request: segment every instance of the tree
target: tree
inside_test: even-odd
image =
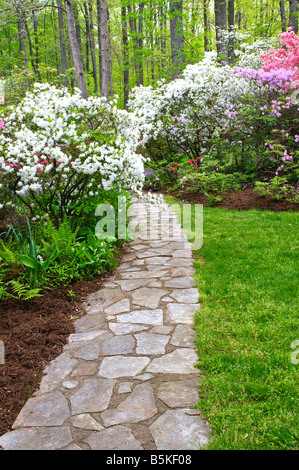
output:
[[[88,94],[85,76],[83,66],[82,59],[80,53],[76,35],[75,23],[74,16],[72,0],[65,0],[65,5],[67,21],[68,34],[70,47],[78,80],[79,87],[81,91],[82,98],[88,99]]]
[[[68,69],[67,56],[66,50],[65,35],[64,24],[63,11],[63,7],[62,0],[57,0],[58,14],[59,34],[60,50],[61,60],[62,72],[64,76],[64,84],[68,89],[69,85],[69,81],[66,74]]]
[[[108,11],[107,0],[101,0],[100,7],[100,38],[101,60],[101,95],[108,99],[109,97],[109,51],[108,28]]]
[[[298,13],[299,7],[298,9],[299,1],[297,0],[289,0],[289,26],[293,27],[296,34],[298,33]]]
[[[172,64],[176,73],[182,69],[185,62],[184,45],[183,19],[183,0],[170,0],[170,25],[171,47],[171,56]]]
[[[227,4],[226,0],[214,0],[215,12],[215,21],[216,35],[217,51],[220,63],[227,63],[228,57],[228,49],[227,40],[223,32],[227,32]]]

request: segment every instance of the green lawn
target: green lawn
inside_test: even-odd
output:
[[[194,252],[196,272],[201,306],[195,318],[199,359],[198,365],[203,379],[200,391],[201,399],[197,407],[208,420],[213,431],[213,441],[209,449],[298,449],[299,437],[298,414],[298,378],[299,366],[290,356],[295,352],[290,346],[295,340],[299,340],[298,315],[299,311],[298,292],[299,265],[298,261],[299,241],[298,237],[299,213],[261,211],[253,210],[240,212],[214,208],[204,208],[204,235],[202,248]],[[178,202],[171,198],[167,198],[169,203]]]

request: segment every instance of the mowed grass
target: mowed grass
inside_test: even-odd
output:
[[[194,252],[196,272],[201,306],[195,317],[195,328],[197,333],[198,363],[202,378],[198,408],[208,420],[213,432],[213,440],[208,449],[242,449],[261,450],[298,449],[299,438],[298,403],[299,344],[294,350],[292,343],[299,339],[298,315],[299,311],[298,288],[299,214],[291,212],[274,212],[253,210],[240,212],[214,208],[204,208],[203,228],[204,232],[202,248]],[[170,204],[178,201],[168,198]]]

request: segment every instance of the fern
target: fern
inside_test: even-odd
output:
[[[43,295],[41,294],[40,293],[41,289],[37,288],[31,289],[28,287],[20,283],[19,281],[12,280],[8,283],[12,285],[12,290],[14,294],[11,294],[12,297],[16,299],[23,300],[31,300],[34,298],[40,297]]]
[[[44,245],[45,249],[49,249],[51,247],[56,253],[56,258],[63,259],[69,258],[72,252],[72,248],[76,242],[76,238],[78,230],[73,231],[69,222],[67,221],[62,222],[58,228],[55,227],[50,219],[47,225],[43,226],[42,229],[44,240]]]
[[[12,247],[4,244],[1,238],[0,241],[0,260],[7,264],[18,264],[18,254],[13,251],[12,252]]]

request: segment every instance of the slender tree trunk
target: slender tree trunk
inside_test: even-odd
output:
[[[140,3],[139,6],[138,30],[138,49],[137,68],[138,66],[137,73],[138,73],[137,80],[137,86],[143,85],[143,78],[144,80],[143,73],[143,21],[144,7],[144,3]]]
[[[285,9],[285,0],[282,0],[278,3],[280,3],[280,12],[282,27],[282,32],[286,32],[287,30],[287,25]]]
[[[214,0],[215,4],[215,21],[216,33],[217,51],[220,63],[227,63],[228,53],[227,40],[223,37],[222,32],[227,32],[227,23],[226,4],[227,4],[226,0]]]
[[[23,63],[25,69],[28,69],[28,58],[26,45],[25,36],[25,31],[23,21],[21,18],[21,16],[20,12],[18,12],[19,16],[17,23],[18,28],[19,44],[19,49],[22,57]]]
[[[136,22],[136,15],[134,6],[134,4],[132,9],[132,7],[129,0],[127,7],[129,15],[129,19],[130,33],[132,38],[133,46],[133,50],[134,52],[133,57],[135,72],[138,80],[138,38]]]
[[[61,60],[62,74],[64,75],[63,82],[65,87],[69,88],[69,81],[67,77],[67,74],[68,66],[66,49],[65,34],[64,24],[63,11],[63,7],[62,0],[57,0],[58,12],[58,20],[59,32],[60,50]]]
[[[174,75],[181,70],[185,62],[184,47],[183,17],[182,15],[183,7],[183,0],[170,0],[170,25],[171,47],[171,54],[172,64],[174,68]]]
[[[35,75],[37,78],[37,79],[41,80],[41,79],[35,60],[35,56],[31,39],[30,31],[29,30],[27,21],[24,12],[24,19],[23,19],[27,36],[29,46],[30,58],[31,64],[34,71]]]
[[[89,7],[89,21],[90,27],[89,31],[90,35],[90,45],[92,62],[93,66],[94,87],[94,92],[97,93],[98,91],[98,87],[97,66],[96,59],[95,46],[95,42],[93,33],[94,29],[93,14],[92,4],[92,0],[89,0],[88,9]]]
[[[98,36],[98,40],[99,60],[99,65],[100,85],[100,92],[102,89],[102,82],[101,84],[102,78],[102,65],[101,46],[101,29],[100,25],[101,21],[101,9],[100,11],[101,0],[97,0],[96,4],[97,8],[97,24]]]
[[[121,8],[122,22],[122,28],[123,50],[123,66],[124,96],[124,107],[127,108],[128,101],[129,97],[129,62],[128,39],[128,34],[126,14],[126,6],[122,4]]]
[[[209,0],[203,0],[203,7],[204,25],[204,50],[206,51],[210,50],[210,45],[208,37],[208,26],[209,28],[208,21],[208,16]]]
[[[85,25],[86,29],[85,40],[86,53],[85,51],[86,65],[86,70],[89,75],[90,69],[90,61],[89,63],[90,55],[90,30],[89,19],[87,3],[85,1],[84,4],[84,9]]]
[[[81,90],[81,94],[83,99],[88,99],[88,93],[86,83],[86,79],[84,73],[83,65],[76,36],[75,25],[73,7],[72,0],[65,0],[65,5],[67,18],[67,22],[69,41],[71,51],[74,62],[80,90]]]
[[[41,77],[39,69],[40,58],[39,55],[39,48],[38,29],[38,23],[34,10],[32,12],[32,17],[34,32],[35,53],[35,60],[38,77],[41,82]]]
[[[100,37],[101,59],[101,94],[108,99],[109,97],[109,52],[108,29],[108,13],[107,0],[101,0],[100,9]]]
[[[228,23],[229,31],[232,35],[234,31],[235,21],[234,0],[229,0],[228,3]],[[234,62],[234,37],[230,36],[229,38],[228,45],[228,62],[231,66]]]
[[[289,0],[289,26],[294,28],[294,31],[297,35],[298,31],[298,9],[299,11],[298,4],[299,4],[298,0]]]
[[[73,7],[75,24],[76,36],[78,44],[79,50],[81,56],[82,58],[82,44],[81,31],[79,19],[79,14],[77,1],[74,1],[73,3]]]

